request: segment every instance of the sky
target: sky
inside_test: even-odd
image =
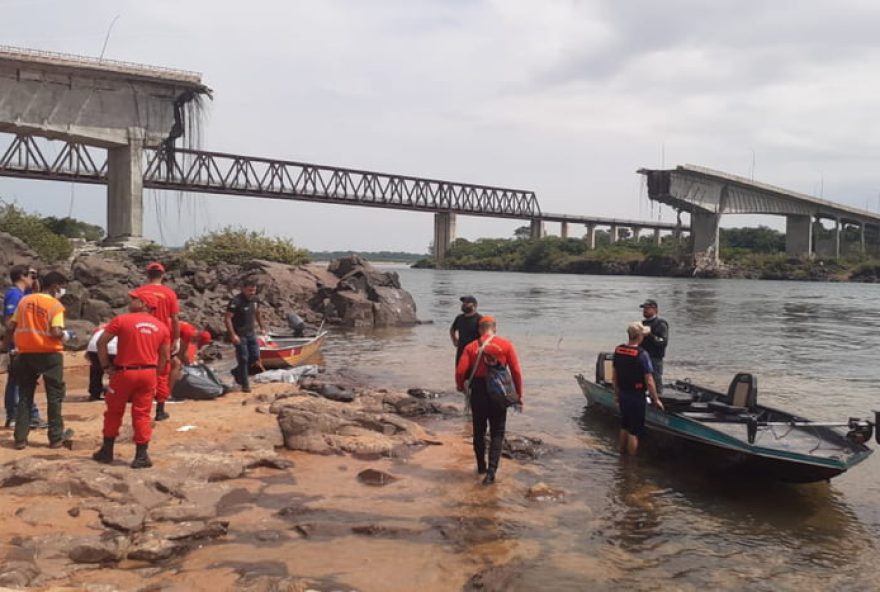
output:
[[[880,209],[878,154],[880,87],[880,3],[870,1],[634,0],[419,0],[251,0],[245,3],[222,0],[5,0],[3,44],[98,57],[113,18],[106,58],[198,71],[215,93],[202,123],[203,149],[534,190],[544,211],[580,215],[675,221],[674,211],[650,204],[637,169],[693,163],[874,211]],[[286,237],[311,250],[398,250],[424,252],[432,240],[433,218],[430,214],[233,197],[145,191],[146,235],[165,244],[178,245],[193,235],[234,224]],[[104,225],[105,191],[99,187],[0,178],[0,197],[47,215],[69,215]],[[511,236],[518,221],[458,217],[458,237]],[[764,223],[781,228],[783,219],[726,216],[723,226]]]

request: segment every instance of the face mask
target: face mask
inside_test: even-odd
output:
[[[64,288],[59,288],[56,293],[56,298],[59,299],[63,297],[66,293],[66,289]]]

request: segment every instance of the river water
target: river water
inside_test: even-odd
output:
[[[566,491],[565,502],[527,511],[547,513],[548,520],[525,520],[521,492],[492,500],[491,518],[529,550],[508,587],[522,590],[639,589],[878,590],[877,539],[880,529],[880,455],[876,455],[833,482],[798,486],[737,481],[709,475],[683,458],[667,458],[649,451],[632,460],[621,459],[615,450],[616,428],[587,411],[573,375],[579,372],[592,376],[596,355],[623,341],[625,324],[641,317],[638,304],[648,297],[656,299],[672,330],[664,372],[667,379],[687,378],[724,391],[734,373],[744,370],[758,375],[760,401],[818,420],[865,416],[880,403],[876,381],[880,323],[874,304],[879,288],[871,285],[733,280],[713,280],[415,270],[398,268],[403,286],[415,296],[420,318],[433,323],[406,329],[346,333],[328,342],[324,358],[331,368],[347,367],[387,384],[453,391],[453,352],[448,335],[449,324],[459,308],[459,295],[472,294],[480,300],[480,311],[498,317],[499,333],[516,344],[525,373],[526,410],[508,420],[509,431],[537,436],[562,450],[537,462],[523,488],[539,480]],[[448,429],[466,430],[465,422],[451,422]]]

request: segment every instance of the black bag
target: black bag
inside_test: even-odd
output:
[[[488,395],[491,400],[500,406],[507,407],[519,404],[519,400],[510,370],[506,365],[494,364],[487,364],[487,371],[486,382]]]
[[[179,380],[175,383],[172,393],[172,398],[179,400],[185,399],[198,400],[213,400],[227,393],[230,389],[220,381],[208,367],[203,365],[187,365],[182,368],[182,374]]]

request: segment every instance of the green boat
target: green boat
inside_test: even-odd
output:
[[[701,457],[709,468],[727,473],[740,472],[766,479],[803,483],[830,480],[863,461],[874,451],[865,445],[871,438],[880,419],[880,412],[874,412],[874,421],[852,418],[844,422],[815,422],[793,414],[757,404],[757,377],[743,373],[735,376],[726,394],[683,381],[664,384],[662,398],[665,412],[649,404],[646,413],[648,440],[659,445],[680,447],[696,457]],[[591,409],[610,416],[618,416],[611,383],[613,354],[601,353],[597,361],[595,382],[578,373],[576,378]],[[880,444],[880,432],[875,436]]]

